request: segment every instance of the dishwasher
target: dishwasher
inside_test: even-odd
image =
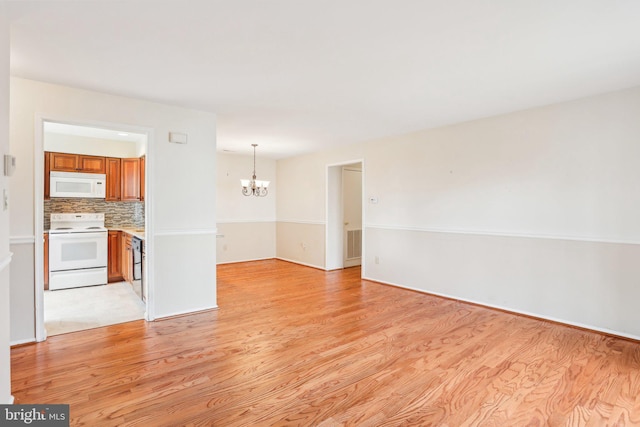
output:
[[[143,263],[144,241],[141,239],[134,236],[132,239],[132,255],[133,261],[132,263],[133,269],[132,273],[133,279],[132,285],[134,290],[141,300],[146,301],[145,288],[144,290]]]

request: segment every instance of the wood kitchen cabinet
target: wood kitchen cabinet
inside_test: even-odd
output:
[[[106,174],[106,182],[105,201],[145,201],[145,171],[146,163],[145,156],[138,158],[123,158],[91,156],[67,153],[45,152],[44,163],[45,167],[44,176],[44,200],[50,200],[50,171],[90,173],[101,173]]]
[[[106,188],[105,201],[121,201],[121,158],[110,158],[110,157],[106,159]]]
[[[140,201],[144,201],[145,199],[145,172],[146,158],[147,157],[143,156],[140,159]]]
[[[49,235],[48,233],[44,233],[44,289],[47,290],[49,289]]]
[[[140,158],[123,158],[121,161],[121,200],[126,201],[140,201]]]
[[[46,152],[44,154],[44,164],[45,168],[44,175],[44,199],[46,200],[50,200],[50,153]]]
[[[106,173],[106,162],[104,157],[65,153],[49,152],[49,163],[50,171],[72,172],[91,173]]]
[[[123,281],[122,266],[122,231],[110,230],[108,233],[108,283]]]
[[[121,235],[121,259],[122,277],[124,281],[131,283],[133,280],[133,275],[132,268],[133,270],[132,249],[132,237],[130,234],[123,232]]]

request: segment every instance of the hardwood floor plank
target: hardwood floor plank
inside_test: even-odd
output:
[[[617,338],[362,280],[359,268],[328,272],[274,260],[218,266],[218,310],[147,323],[140,321],[52,337],[45,342],[12,348],[12,391],[18,403],[70,403],[72,424],[92,426],[205,426],[209,425],[232,426],[397,426],[401,425],[442,426],[561,426],[640,425],[640,343]]]

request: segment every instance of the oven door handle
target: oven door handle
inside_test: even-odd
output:
[[[103,232],[94,232],[82,233],[84,232],[78,233],[50,233],[49,237],[50,241],[53,240],[63,241],[64,240],[83,240],[99,238],[107,238],[107,232],[105,231]]]

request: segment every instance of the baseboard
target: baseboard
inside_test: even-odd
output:
[[[10,347],[14,347],[22,345],[27,344],[35,343],[36,341],[35,337],[33,338],[25,339],[21,340],[11,341],[10,343]]]
[[[216,265],[222,265],[239,263],[257,261],[261,261],[274,259],[273,255],[270,257],[258,258],[254,258],[242,260],[238,260],[221,262],[216,262]]]
[[[274,259],[276,259],[288,262],[305,266],[326,271],[330,271],[323,267],[319,266],[302,262],[285,258],[281,257],[277,257]]]
[[[362,279],[390,286],[396,287],[443,298],[467,303],[483,307],[502,311],[513,314],[551,322],[562,325],[598,333],[619,338],[622,338],[640,342],[640,336],[625,333],[617,331],[565,320],[539,314],[486,303],[473,300],[425,290],[390,282],[383,281],[367,277],[362,277]]]
[[[170,313],[158,316],[155,317],[154,321],[167,320],[172,318],[185,316],[188,315],[197,314],[209,311],[217,310],[219,306],[215,305],[216,306],[207,307],[196,309],[179,312]]]

